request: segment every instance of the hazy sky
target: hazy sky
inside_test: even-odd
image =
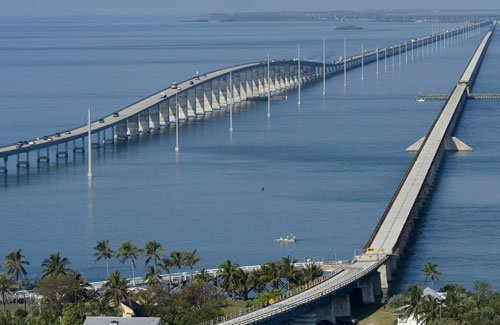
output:
[[[0,15],[7,16],[20,16],[27,15],[31,16],[44,15],[79,15],[100,14],[104,15],[115,14],[123,15],[134,14],[183,14],[190,13],[194,14],[216,12],[254,11],[317,10],[368,9],[500,9],[500,0],[494,0],[406,0],[278,0],[181,0],[177,1],[167,0],[1,0],[1,8]]]

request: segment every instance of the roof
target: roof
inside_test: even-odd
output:
[[[446,293],[441,292],[437,292],[437,291],[431,288],[427,287],[423,290],[423,296],[429,295],[439,300],[443,300],[446,299]]]
[[[164,325],[163,321],[158,317],[133,317],[129,318],[121,317],[87,317],[83,325],[108,325],[112,324],[121,325]],[[113,321],[118,323],[112,323]]]

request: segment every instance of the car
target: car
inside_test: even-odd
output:
[[[24,144],[24,141],[18,141],[17,144],[22,145]]]
[[[165,98],[166,96],[165,92],[161,92],[160,94],[160,98]]]
[[[24,141],[23,144],[26,145],[28,144],[28,141]]]
[[[102,117],[100,120],[99,118],[99,123],[104,123],[104,119]]]
[[[24,145],[18,143],[17,145],[16,143],[16,148],[20,148]]]
[[[48,140],[48,136],[43,136],[42,139],[44,140]]]
[[[194,83],[195,82],[191,80],[190,83],[190,85],[193,85]]]
[[[36,142],[35,141],[31,141],[27,144],[32,145],[34,145]]]
[[[114,112],[113,115],[113,117],[119,117],[119,113],[118,112]]]
[[[71,135],[71,131],[66,131],[65,134],[69,135],[70,133]]]
[[[56,133],[55,136],[55,137],[59,137],[62,135],[60,133]]]
[[[176,82],[173,82],[170,87],[172,89],[177,89],[178,85]]]

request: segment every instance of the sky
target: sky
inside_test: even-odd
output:
[[[393,9],[500,9],[500,0],[494,0],[401,0],[327,0],[185,0],[181,1],[163,0],[0,0],[1,7],[0,16],[64,16],[87,15],[132,15],[137,14],[141,15],[188,14],[198,14],[218,12],[300,11],[329,10]]]

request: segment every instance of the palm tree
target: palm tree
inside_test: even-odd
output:
[[[430,295],[427,295],[423,297],[422,302],[422,317],[421,319],[423,324],[434,324],[439,318],[440,320],[441,309],[441,305],[440,300]]]
[[[183,253],[184,261],[184,265],[190,267],[190,277],[192,277],[193,268],[196,263],[200,261],[200,259],[196,254],[196,248],[193,252],[189,251]]]
[[[243,271],[242,269],[238,269],[236,274],[237,284],[236,290],[243,298],[244,301],[248,300],[248,293],[253,289],[249,287],[250,279],[249,281],[250,277],[248,273]]]
[[[179,285],[181,282],[181,268],[184,264],[184,260],[183,253],[180,252],[176,250],[173,250],[170,255],[170,259],[172,263],[172,266],[176,266],[178,268],[179,276]]]
[[[47,277],[51,277],[60,275],[64,275],[70,270],[65,266],[71,264],[67,258],[61,258],[59,251],[57,254],[55,253],[50,254],[49,258],[43,260],[42,265],[46,269],[44,269],[42,274],[42,278]]]
[[[298,261],[296,260],[291,260],[289,256],[287,258],[283,257],[281,261],[280,262],[281,272],[282,277],[286,279],[287,281],[287,291],[291,290],[290,289],[290,283],[292,282],[296,282],[297,279],[300,273],[300,271],[294,264]]]
[[[266,283],[270,284],[274,289],[279,289],[282,283],[281,278],[282,280],[281,268],[279,264],[275,262],[268,262],[260,266],[263,274],[263,278],[265,279]]]
[[[7,300],[7,295],[13,292],[13,291],[16,287],[16,282],[12,275],[4,273],[0,273],[0,294],[2,301],[3,308],[3,312],[5,313]]]
[[[25,277],[27,273],[23,265],[29,265],[29,263],[24,255],[22,255],[20,248],[19,250],[15,250],[10,253],[6,256],[5,262],[5,266],[7,269],[7,273],[13,275],[13,276],[19,284],[20,288],[20,283],[21,277]]]
[[[323,273],[322,269],[314,263],[307,263],[302,273],[302,283],[307,283],[314,280],[315,279],[320,277],[324,274]]]
[[[115,307],[118,307],[120,303],[124,300],[129,300],[129,294],[127,288],[128,279],[122,278],[121,279],[121,275],[119,271],[114,271],[116,272],[111,273],[106,282],[103,288],[102,296],[108,301],[113,303]]]
[[[205,269],[201,269],[197,274],[193,276],[194,281],[206,283],[210,282],[213,278]]]
[[[115,252],[111,249],[109,244],[109,240],[104,240],[96,243],[98,244],[93,249],[97,252],[92,255],[96,257],[95,262],[96,263],[102,259],[100,258],[104,258],[106,266],[107,276],[108,277],[109,277],[109,273],[108,260],[109,259],[113,258]]]
[[[174,266],[172,262],[168,257],[164,257],[161,261],[160,268],[166,272],[169,276],[169,287],[171,287],[172,281],[172,277],[170,272],[170,268]]]
[[[132,281],[134,286],[136,285],[135,280],[135,267],[136,269],[135,260],[137,259],[141,252],[141,250],[139,249],[137,244],[133,244],[129,241],[122,243],[118,249],[116,256],[119,260],[119,263],[123,264],[128,260],[130,261],[131,265],[133,281]]]
[[[407,292],[405,296],[406,301],[409,306],[405,309],[403,313],[403,317],[407,319],[412,316],[416,319],[416,324],[420,324],[419,320],[422,313],[422,296],[423,292],[419,284],[415,285],[410,285]]]
[[[164,249],[161,245],[161,244],[153,240],[146,243],[143,250],[144,254],[145,259],[146,257],[145,264],[148,265],[152,260],[153,262],[153,267],[155,274],[156,272],[157,261],[163,256],[162,251],[163,253]]]
[[[149,286],[152,286],[157,285],[161,283],[161,278],[159,272],[151,265],[146,268],[146,274],[144,278]]]
[[[222,290],[226,292],[230,292],[233,299],[235,296],[235,292],[238,287],[238,271],[241,265],[237,264],[233,264],[229,259],[225,259],[219,266],[220,272],[219,276],[221,280],[220,286]]]
[[[424,286],[429,277],[432,283],[432,288],[434,288],[434,281],[439,281],[439,277],[438,276],[442,274],[442,273],[437,270],[437,264],[433,264],[432,262],[427,262],[420,271],[422,272],[421,277],[424,278]]]
[[[267,282],[266,283],[266,278],[264,273],[262,269],[258,269],[256,270],[255,270],[251,273],[248,282],[249,280],[249,285],[256,293],[265,291]]]

